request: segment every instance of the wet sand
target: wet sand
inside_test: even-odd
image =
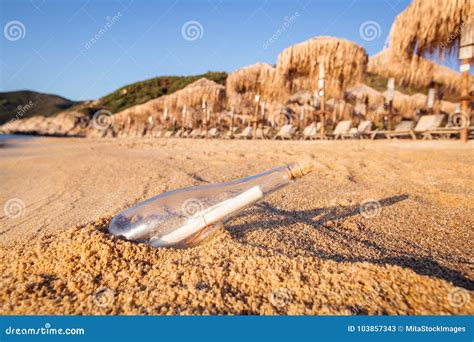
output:
[[[450,141],[345,141],[301,142],[152,139],[116,139],[37,138],[15,141],[0,148],[0,164],[2,184],[0,222],[0,314],[398,314],[474,314],[474,283],[472,238],[474,223],[474,145]],[[212,240],[188,250],[157,249],[117,239],[106,232],[111,216],[140,201],[165,191],[187,186],[228,181],[264,171],[306,157],[317,163],[316,171],[243,212]]]

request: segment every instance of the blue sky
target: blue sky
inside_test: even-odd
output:
[[[278,53],[288,46],[319,35],[327,35],[349,39],[363,46],[371,56],[382,49],[394,18],[408,5],[409,0],[300,0],[296,1],[282,0],[242,0],[166,0],[162,1],[152,0],[1,0],[0,21],[3,34],[0,38],[0,91],[27,89],[60,95],[75,100],[98,98],[126,84],[161,75],[189,75],[203,73],[209,70],[230,72],[247,65],[259,62],[276,63]],[[285,19],[288,24],[283,33],[277,33],[278,29],[284,27]],[[360,28],[368,26],[367,31],[361,35]],[[182,28],[187,22],[190,27],[188,32]],[[277,39],[268,41],[275,34]]]

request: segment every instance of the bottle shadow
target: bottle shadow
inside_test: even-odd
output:
[[[392,265],[411,269],[418,274],[442,279],[469,290],[474,290],[474,282],[468,278],[464,274],[443,264],[450,263],[466,264],[472,267],[474,263],[462,257],[457,257],[450,255],[448,250],[444,256],[438,250],[437,255],[438,261],[430,257],[430,250],[406,239],[391,240],[387,245],[383,243],[384,238],[383,233],[366,229],[362,219],[354,224],[362,228],[362,233],[352,231],[343,227],[341,223],[346,219],[353,216],[362,215],[361,204],[346,206],[337,206],[304,210],[284,210],[271,205],[267,202],[262,202],[256,206],[256,210],[242,212],[238,216],[248,222],[255,213],[264,218],[257,223],[228,224],[226,228],[234,240],[240,243],[267,250],[271,250],[289,257],[294,257],[300,255],[310,255],[326,260],[331,260],[339,262],[366,262],[376,265]],[[257,230],[269,230],[278,231],[278,228],[287,227],[297,223],[303,223],[316,229],[318,235],[327,240],[336,247],[329,250],[318,248],[318,241],[313,239],[303,240],[299,236],[298,241],[293,244],[291,250],[270,246],[264,243],[253,242],[246,238],[250,232]],[[390,206],[407,199],[409,195],[399,195],[382,199],[378,201],[380,208]],[[364,248],[364,253],[358,253],[353,249],[355,245]],[[289,241],[292,237],[285,233],[281,235],[281,240]],[[342,253],[333,252],[336,249]]]

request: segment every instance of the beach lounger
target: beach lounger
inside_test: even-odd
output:
[[[377,136],[381,136],[381,137],[390,139],[390,134],[400,132],[405,132],[410,131],[414,128],[415,124],[414,121],[410,120],[406,120],[402,121],[396,125],[394,130],[393,131],[381,130],[375,130],[371,135],[371,139],[375,139]]]
[[[307,127],[308,129],[305,134],[304,130],[303,132],[302,139],[304,140],[308,139],[310,140],[319,139],[323,138],[321,136],[320,129],[321,131],[321,123],[319,122],[315,123]]]
[[[217,137],[219,133],[218,132],[217,128],[213,127],[208,130],[202,130],[201,135],[200,133],[200,138],[213,138]]]
[[[314,122],[304,128],[303,130],[301,139],[304,140],[311,139],[316,135],[317,131],[317,124]]]
[[[261,128],[263,127],[258,127],[257,129],[256,138],[259,139],[268,139],[269,137],[270,129],[269,127]]]
[[[355,137],[357,137],[361,139],[368,138],[370,138],[374,132],[375,131],[372,131],[373,122],[369,120],[365,120],[360,122],[357,128],[357,133]]]
[[[201,129],[196,129],[192,130],[188,137],[191,138],[198,138],[200,137],[202,132]]]
[[[219,132],[217,128],[214,127],[212,128],[208,131],[208,138],[217,138],[219,136]]]
[[[231,139],[235,137],[238,130],[238,127],[233,127],[232,130],[227,131],[224,137],[226,139]]]
[[[292,136],[293,139],[296,135],[298,130],[298,127],[297,126],[293,126],[290,132],[290,133]]]
[[[440,137],[443,138],[448,139],[454,136],[460,135],[462,128],[460,127],[453,127],[448,124],[447,127],[428,130],[426,132],[422,133],[423,137],[423,139],[427,139],[431,140],[436,137]],[[474,133],[474,127],[472,126],[468,128],[468,137],[473,131]]]
[[[267,139],[271,139],[272,135],[274,132],[273,133],[273,128],[269,126],[267,127],[265,127],[263,131],[264,135],[266,138]]]
[[[340,135],[341,139],[349,138],[353,138],[357,135],[358,131],[356,127],[351,127],[347,133],[341,133]]]
[[[390,131],[384,132],[388,139],[403,137],[410,137],[415,141],[419,135],[422,135],[428,131],[433,130],[439,128],[444,118],[444,115],[440,114],[438,115],[425,115],[421,117],[414,128],[410,130],[402,131]]]
[[[346,133],[342,133],[341,136],[343,138],[358,138],[362,139],[365,137],[370,137],[373,132],[371,131],[373,123],[369,120],[365,120],[360,122],[357,128],[354,127],[349,129],[350,130]]]
[[[249,126],[247,126],[241,133],[236,135],[236,138],[241,139],[251,139],[253,136],[253,127]]]
[[[297,128],[290,124],[286,125],[284,125],[279,131],[274,138],[275,139],[279,139],[279,138],[283,140],[288,139],[292,139],[294,136],[296,132]]]
[[[340,121],[337,125],[332,134],[327,134],[328,137],[333,137],[335,141],[339,138],[344,139],[344,135],[346,135],[350,132],[352,124],[352,120],[347,120],[343,121]],[[351,134],[357,133],[357,129],[354,130],[353,129]]]

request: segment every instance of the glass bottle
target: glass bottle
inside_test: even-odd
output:
[[[294,162],[289,164],[275,168],[263,173],[226,183],[198,186],[180,189],[164,193],[138,204],[126,210],[114,217],[109,226],[109,232],[117,236],[123,236],[128,240],[146,243],[154,247],[175,247],[180,248],[192,246],[204,240],[219,228],[230,218],[245,208],[255,203],[270,194],[312,171],[312,165],[307,162]]]

